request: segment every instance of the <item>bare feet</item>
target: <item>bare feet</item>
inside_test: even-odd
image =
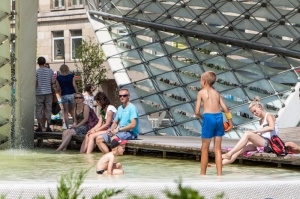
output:
[[[212,164],[210,163],[209,162],[208,167],[216,167],[216,164]]]
[[[226,154],[222,154],[222,159],[226,159],[230,160],[231,159],[231,155],[227,153]]]

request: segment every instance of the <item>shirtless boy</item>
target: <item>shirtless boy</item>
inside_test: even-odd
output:
[[[116,159],[115,156],[119,155],[123,155],[123,154],[125,150],[125,145],[127,142],[127,140],[122,140],[118,138],[116,138],[111,141],[111,147],[112,151],[103,155],[100,159],[97,164],[97,171],[96,169],[97,174],[101,174],[116,175],[124,174],[121,163],[116,163]]]
[[[200,86],[201,84],[202,89],[198,92],[195,110],[195,115],[200,119],[202,119],[202,134],[201,136],[202,140],[201,155],[201,168],[200,175],[206,175],[206,171],[208,164],[208,155],[210,143],[212,138],[214,139],[214,146],[215,160],[217,172],[218,176],[222,175],[222,160],[221,145],[222,137],[224,134],[223,116],[221,112],[221,107],[229,123],[229,127],[224,131],[229,131],[233,128],[232,118],[231,114],[223,101],[219,93],[212,87],[216,80],[216,74],[212,71],[207,71],[201,75]],[[201,104],[203,107],[203,115],[200,114],[200,110]]]

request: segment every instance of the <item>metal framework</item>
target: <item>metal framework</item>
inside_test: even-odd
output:
[[[288,103],[298,96],[299,91],[298,86],[300,64],[299,60],[300,4],[297,0],[279,1],[262,1],[172,0],[163,1],[157,0],[111,0],[93,1],[87,1],[89,18],[117,81],[119,86],[128,86],[133,94],[131,101],[139,107],[141,117],[145,118],[150,115],[158,116],[158,128],[146,128],[141,130],[142,134],[154,132],[158,134],[197,136],[201,133],[201,122],[194,118],[194,106],[197,93],[200,89],[199,80],[202,73],[208,70],[212,70],[217,73],[218,79],[213,88],[219,91],[233,114],[235,129],[226,136],[231,137],[239,137],[243,130],[258,128],[258,120],[252,116],[248,109],[248,102],[256,96],[260,97],[268,112],[274,113],[280,119],[287,115],[294,118],[293,122],[287,125],[294,126],[298,125],[300,118],[291,107],[300,108],[296,103]]]

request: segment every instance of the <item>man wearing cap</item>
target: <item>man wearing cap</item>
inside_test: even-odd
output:
[[[116,138],[111,141],[111,145],[112,151],[103,155],[100,159],[97,164],[96,173],[99,174],[118,175],[119,175],[124,173],[121,163],[117,162],[116,164],[116,160],[115,156],[119,155],[123,155],[123,154],[125,150],[125,145],[127,142],[127,140],[122,140],[118,138]]]
[[[111,139],[118,138],[122,139],[123,140],[133,140],[137,139],[139,133],[138,132],[139,124],[138,115],[138,111],[135,105],[129,102],[129,100],[130,94],[128,89],[120,89],[119,92],[119,96],[120,100],[123,104],[117,108],[119,109],[117,110],[115,119],[108,132],[98,136],[96,139],[96,143],[100,150],[104,153],[108,153],[109,151],[108,147],[107,147],[106,143],[109,143]]]
[[[50,127],[51,120],[52,104],[52,92],[51,87],[53,86],[51,85],[55,83],[54,73],[52,69],[48,68],[45,66],[46,60],[44,57],[39,57],[37,60],[39,67],[36,71],[36,118],[38,122],[38,128],[34,131],[39,132],[43,131],[42,130],[42,122],[44,114],[45,114],[45,118],[47,121],[47,126],[46,131],[52,131]]]

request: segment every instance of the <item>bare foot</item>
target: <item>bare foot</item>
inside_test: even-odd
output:
[[[230,160],[231,159],[231,155],[227,153],[226,154],[222,154],[222,159],[226,159]]]
[[[208,167],[216,167],[216,164],[210,164],[209,162]]]

